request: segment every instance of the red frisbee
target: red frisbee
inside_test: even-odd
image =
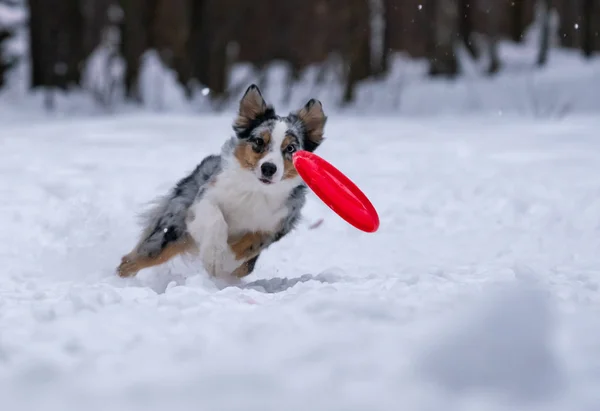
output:
[[[302,150],[294,153],[293,162],[300,176],[316,195],[330,208],[343,219],[356,228],[366,232],[375,232],[379,227],[379,218],[376,210],[367,197],[349,178],[331,164],[314,153]]]

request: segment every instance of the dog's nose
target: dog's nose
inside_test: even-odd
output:
[[[271,177],[276,173],[277,169],[276,165],[272,163],[268,162],[261,164],[261,170],[262,174],[266,177]]]

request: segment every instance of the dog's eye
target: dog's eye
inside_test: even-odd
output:
[[[286,152],[291,154],[295,152],[296,151],[296,147],[293,145],[288,145],[285,150]]]
[[[252,147],[253,151],[257,153],[261,153],[264,148],[264,141],[261,139],[255,139],[251,142],[253,143]]]

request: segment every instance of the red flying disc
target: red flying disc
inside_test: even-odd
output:
[[[367,197],[349,178],[327,161],[312,152],[302,150],[294,153],[293,158],[294,165],[300,176],[316,195],[330,208],[344,220],[356,228],[366,232],[375,232],[379,227],[379,218],[376,210]]]

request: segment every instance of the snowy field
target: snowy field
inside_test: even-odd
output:
[[[599,410],[600,402],[600,117],[580,116],[558,121],[499,117],[418,119],[330,116],[325,143],[318,151],[359,183],[380,212],[381,229],[373,235],[352,228],[312,196],[305,210],[305,222],[296,232],[268,250],[243,286],[222,288],[210,282],[196,263],[178,260],[125,281],[113,273],[122,255],[130,250],[138,234],[136,215],[152,197],[163,193],[208,153],[216,152],[230,132],[231,112],[221,116],[130,114],[106,118],[7,121],[0,128],[0,399],[2,410],[91,411],[183,410],[306,411]],[[313,230],[309,226],[323,217],[324,222]]]

